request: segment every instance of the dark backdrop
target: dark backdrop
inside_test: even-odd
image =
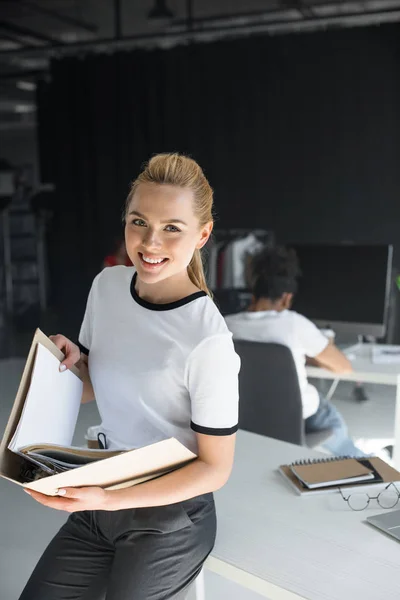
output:
[[[56,292],[56,302],[70,330],[78,326],[89,284],[120,227],[121,209],[131,181],[138,172],[143,161],[156,152],[177,150],[191,154],[204,168],[214,188],[220,227],[262,227],[274,229],[280,241],[334,242],[345,241],[396,243],[400,219],[400,27],[392,25],[278,37],[261,37],[153,51],[136,50],[117,54],[64,59],[52,63],[51,83],[39,89],[39,134],[43,180],[56,182],[58,201],[52,232],[53,285]]]

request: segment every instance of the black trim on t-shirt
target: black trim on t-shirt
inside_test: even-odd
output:
[[[230,428],[215,428],[205,427],[198,425],[191,421],[191,429],[198,433],[205,434],[205,435],[224,436],[230,435],[234,433],[238,430],[238,424]]]
[[[89,355],[89,350],[78,341],[77,344],[82,354]]]
[[[135,286],[137,274],[136,271],[133,276],[131,281],[130,290],[132,297],[138,304],[147,309],[157,311],[165,311],[174,309],[185,305],[199,298],[203,297],[208,295],[204,291],[200,291],[192,294],[177,301],[168,303],[160,304],[152,303],[140,298],[135,289]]]

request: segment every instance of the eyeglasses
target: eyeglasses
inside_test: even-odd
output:
[[[365,510],[369,506],[370,500],[376,500],[381,508],[386,509],[393,508],[399,502],[400,496],[400,492],[393,482],[387,485],[377,496],[371,496],[365,492],[359,492],[353,493],[346,497],[344,495],[341,489],[339,488],[340,493],[351,509],[355,511]]]

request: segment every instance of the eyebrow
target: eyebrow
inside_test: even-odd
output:
[[[161,221],[162,224],[174,223],[178,223],[187,226],[187,225],[182,219],[176,218],[172,218],[167,220]],[[145,216],[138,211],[134,210],[129,212],[129,215],[135,215],[142,219],[147,220]]]

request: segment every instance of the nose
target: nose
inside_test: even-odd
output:
[[[154,229],[148,228],[144,237],[143,242],[143,246],[148,249],[159,249],[161,246],[161,241],[157,233]]]

